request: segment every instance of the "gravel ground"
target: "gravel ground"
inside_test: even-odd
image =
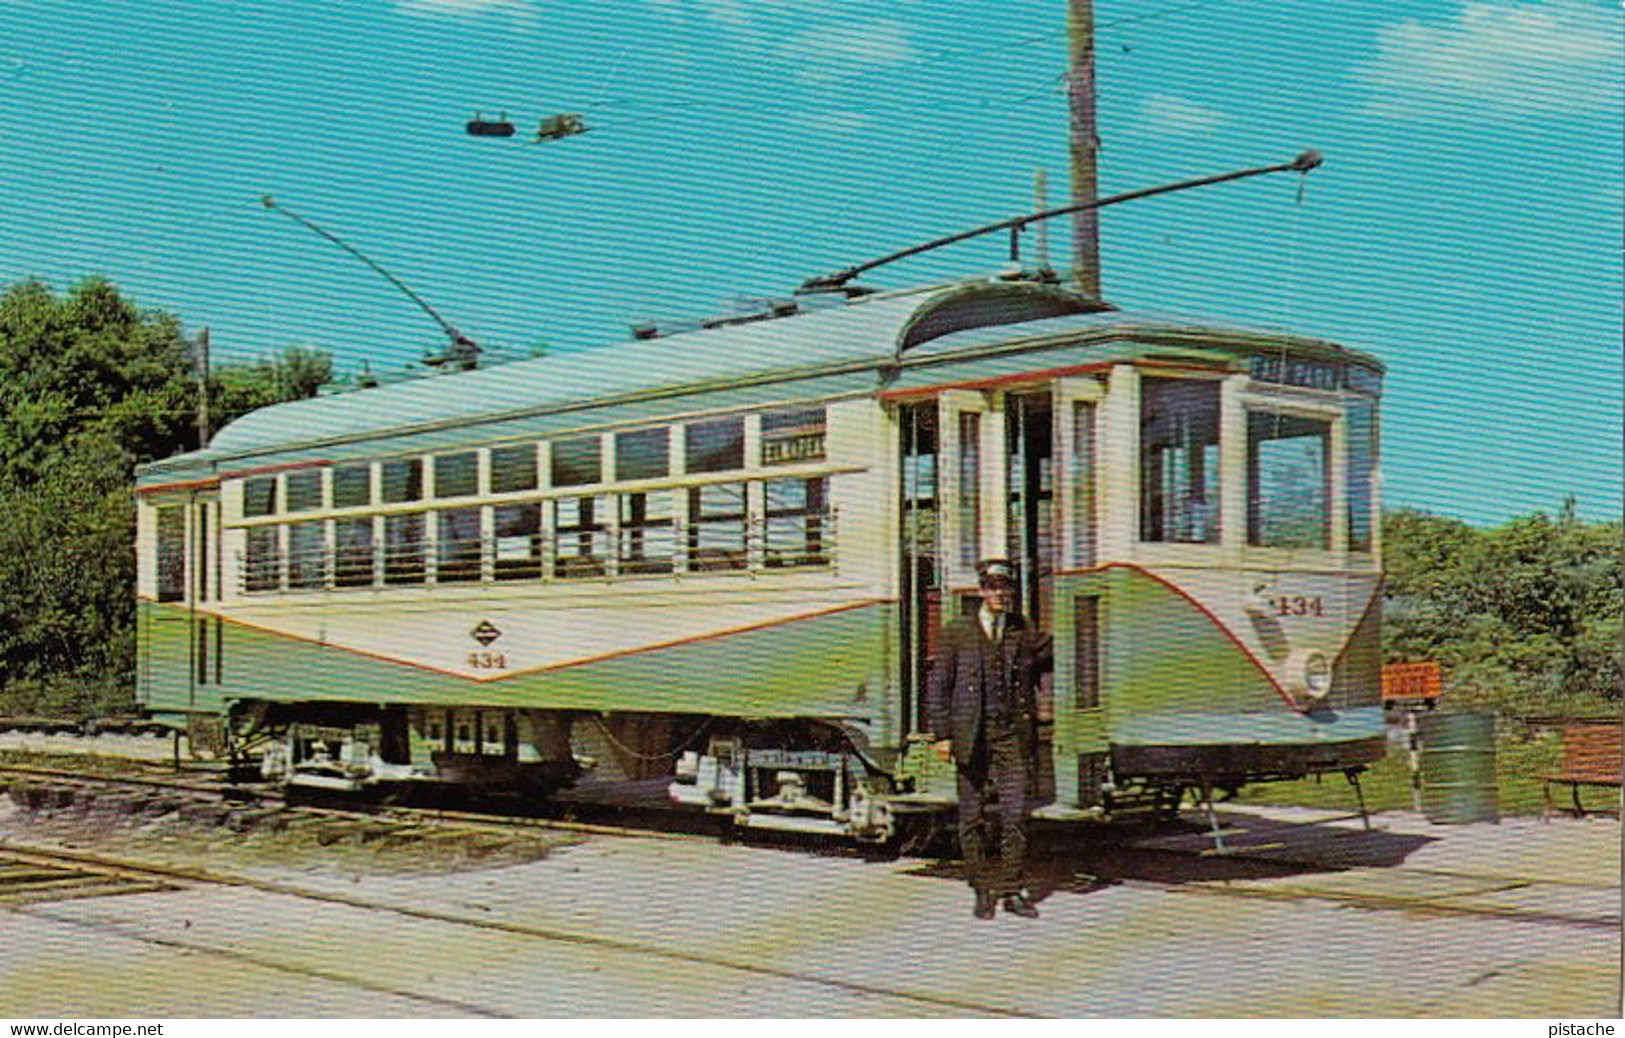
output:
[[[173,756],[173,745],[170,737],[158,736],[103,735],[92,737],[73,735],[49,735],[27,732],[8,731],[0,733],[0,751],[10,750],[43,753],[83,755],[147,761],[170,761]],[[187,742],[183,736],[181,743],[182,759],[188,759]]]
[[[1229,815],[1232,842],[1250,855],[1296,861],[1289,875],[1241,878],[1194,833],[1144,837],[1172,865],[1153,879],[1131,876],[1058,888],[1041,902],[1042,919],[975,921],[953,867],[930,861],[867,862],[855,857],[698,840],[593,837],[530,860],[395,870],[319,847],[290,862],[220,839],[137,848],[183,861],[235,860],[242,872],[330,899],[316,902],[265,890],[209,888],[37,904],[9,910],[0,954],[0,1014],[108,1016],[826,1016],[1535,1017],[1617,1016],[1619,1009],[1619,824],[1596,818],[1444,827],[1405,814],[1379,815],[1375,833],[1322,812],[1250,810]],[[32,825],[0,812],[0,834]]]

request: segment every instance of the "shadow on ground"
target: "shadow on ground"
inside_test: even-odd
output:
[[[1129,827],[1098,824],[1035,825],[1028,872],[1032,892],[1038,900],[1056,894],[1087,894],[1129,881],[1171,885],[1261,879],[1368,868],[1396,867],[1433,838],[1319,823],[1295,823],[1248,815],[1220,815],[1225,850],[1218,850],[1208,825],[1185,820]],[[950,851],[940,833],[930,849],[939,855],[938,860],[907,869],[906,874],[926,878],[964,880],[963,864],[946,856]]]

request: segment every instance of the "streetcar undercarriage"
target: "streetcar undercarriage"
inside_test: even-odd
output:
[[[912,816],[947,812],[956,802],[953,765],[937,759],[929,743],[911,740],[900,752],[876,753],[853,727],[820,719],[750,720],[698,715],[602,714],[592,712],[257,702],[237,704],[231,715],[231,750],[240,774],[248,771],[289,788],[343,795],[396,794],[432,789],[537,802],[553,799],[609,805],[689,809],[719,817],[739,828],[824,835],[869,844],[889,844]],[[1378,740],[1314,746],[1113,746],[1099,806],[1085,811],[1041,806],[1037,817],[1061,821],[1176,818],[1188,792],[1210,810],[1216,795],[1227,797],[1245,783],[1299,778],[1313,774],[1344,774],[1356,785],[1358,773],[1383,753]]]

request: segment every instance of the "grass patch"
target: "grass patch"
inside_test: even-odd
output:
[[[1496,775],[1499,810],[1503,816],[1540,814],[1544,805],[1542,775],[1555,769],[1562,749],[1557,731],[1530,731],[1505,723],[1498,726],[1496,742]],[[1340,774],[1333,774],[1287,782],[1264,783],[1245,787],[1237,797],[1239,803],[1300,806],[1351,811],[1358,808],[1354,790]],[[1402,745],[1391,745],[1388,756],[1372,765],[1360,778],[1369,810],[1415,810],[1410,756]]]

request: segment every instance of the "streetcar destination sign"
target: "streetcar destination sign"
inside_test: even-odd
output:
[[[1325,390],[1335,390],[1343,385],[1343,365],[1298,358],[1289,358],[1276,355],[1256,354],[1250,358],[1250,375],[1254,380]]]

